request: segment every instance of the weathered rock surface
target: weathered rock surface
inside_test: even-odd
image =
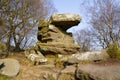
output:
[[[65,43],[51,42],[53,43],[38,43],[39,46],[40,44],[40,50],[44,55],[47,54],[55,54],[53,55],[62,54],[71,54],[75,53],[79,50],[79,46],[74,44],[71,44],[67,43],[69,44]]]
[[[59,75],[59,76],[57,80],[75,80],[75,79],[74,75],[70,74],[63,74]]]
[[[114,65],[103,65],[89,64],[85,64],[83,65],[79,65],[78,69],[76,71],[76,76],[77,80],[120,80],[120,65],[116,64],[118,65],[112,64]]]
[[[79,24],[81,20],[81,17],[79,15],[75,14],[56,14],[52,15],[49,21],[45,20],[41,21],[40,22],[38,29],[38,40],[36,48],[41,52],[44,54],[72,54],[76,53],[79,49],[80,47],[78,45],[74,44],[74,41],[71,34],[66,33],[66,29],[70,28],[71,27]]]
[[[58,80],[75,80],[75,73],[76,67],[74,66],[67,66],[66,68],[61,71],[59,77],[58,75]]]
[[[76,69],[76,67],[74,66],[67,66],[66,68],[61,71],[61,73],[63,73],[66,74],[64,73],[74,74]]]
[[[47,62],[47,58],[45,58],[41,52],[33,50],[27,50],[29,51],[25,51],[25,56],[29,59],[36,65],[40,64],[45,63]]]
[[[100,51],[94,51],[81,53],[73,54],[72,55],[68,57],[68,62],[71,63],[79,63],[81,61],[96,61],[94,62],[104,60],[110,57],[109,56],[106,52],[107,51],[102,50]]]
[[[69,42],[73,43],[74,42],[72,37],[70,37],[72,36],[68,34],[63,31],[62,31],[54,25],[50,24],[48,25],[50,26],[44,26],[41,28],[40,29],[41,25],[39,28],[38,35],[38,40],[43,43],[50,42],[64,42],[65,44],[65,42],[69,43]]]
[[[98,51],[94,51],[81,53],[77,52],[79,53],[68,55],[64,55],[58,54],[58,59],[59,57],[60,61],[63,61],[67,63],[67,64],[71,63],[69,64],[76,64],[77,62],[77,64],[83,61],[90,62],[94,62],[101,61],[105,60],[109,58],[109,56],[106,52],[105,50],[102,50]]]
[[[1,75],[5,75],[9,77],[13,77],[17,75],[19,73],[20,69],[20,65],[18,61],[14,59],[8,58],[6,59],[0,59],[0,63],[4,64],[2,66],[1,64],[0,73]]]
[[[81,20],[81,17],[77,14],[72,14],[66,13],[68,14],[53,14],[50,19],[50,23],[56,25],[58,27],[63,28],[61,29],[66,30],[71,27],[79,24]]]

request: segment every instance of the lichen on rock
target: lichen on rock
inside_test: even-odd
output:
[[[47,57],[46,59],[40,51],[36,51],[35,49],[36,48],[27,50],[24,52],[26,57],[33,62],[34,65],[37,65],[42,64],[47,62]]]
[[[51,20],[44,20],[40,21],[40,23],[38,29],[38,40],[40,41],[38,41],[36,46],[38,50],[44,54],[44,55],[49,54],[73,54],[77,52],[78,52],[78,51],[80,47],[81,46],[79,46],[75,44],[74,45],[74,41],[71,35],[71,34],[66,33],[66,30],[71,27],[79,24],[81,20],[81,17],[77,14],[53,14],[50,19]]]

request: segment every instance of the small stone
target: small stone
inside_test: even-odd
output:
[[[36,65],[43,63],[46,63],[47,62],[47,58],[44,57],[41,52],[37,51],[37,52],[34,50],[27,50],[29,51],[25,51],[25,56],[29,59]]]

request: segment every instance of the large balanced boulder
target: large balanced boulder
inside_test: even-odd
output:
[[[41,20],[38,27],[38,40],[40,41],[38,41],[36,46],[39,51],[46,55],[47,54],[73,54],[77,52],[79,49],[81,47],[75,44],[74,43],[74,39],[73,41],[72,34],[70,33],[66,33],[66,30],[73,26],[78,25],[80,23],[81,19],[81,17],[77,14],[53,14],[50,19],[51,20]]]
[[[85,64],[79,65],[78,70],[77,68],[75,75],[76,73],[76,79],[79,80],[120,80],[120,64],[118,63],[119,64],[114,63],[116,64],[113,63],[111,64],[103,64],[105,65],[101,64]]]
[[[1,75],[5,75],[9,77],[13,77],[17,75],[19,73],[20,69],[20,65],[18,61],[14,59],[8,58],[6,59],[0,59],[0,73]]]
[[[64,14],[54,14],[51,16],[50,23],[56,25],[58,27],[62,28],[64,30],[68,30],[66,29],[73,27],[71,26],[75,26],[79,24],[81,20],[81,17],[77,14],[71,14],[68,13]]]

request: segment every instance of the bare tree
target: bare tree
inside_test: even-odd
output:
[[[89,3],[90,4],[86,6],[88,7],[85,7],[90,18],[89,17],[89,22],[91,26],[91,33],[92,39],[94,44],[101,46],[103,47],[101,48],[108,48],[109,45],[114,43],[117,42],[118,42],[120,46],[120,1],[118,0],[91,0],[91,4]]]
[[[3,33],[4,28],[4,24],[2,19],[0,17],[0,38],[4,32]]]
[[[75,39],[75,42],[80,45],[80,51],[89,51],[90,49],[90,38],[89,31],[87,30],[78,30],[73,32],[75,33],[73,34]]]
[[[1,38],[6,37],[7,37],[8,51],[10,48],[11,41],[14,41],[15,45],[15,50],[20,50],[20,46],[25,38],[26,37],[31,34],[33,33],[33,29],[38,25],[38,21],[41,19],[49,18],[47,17],[50,16],[53,11],[54,13],[55,8],[51,6],[51,7],[48,5],[53,5],[48,1],[50,0],[1,0],[0,3],[1,4],[5,4],[2,6],[0,6],[0,15],[5,24],[6,30],[7,30],[6,35]],[[26,40],[28,40],[27,38]]]

